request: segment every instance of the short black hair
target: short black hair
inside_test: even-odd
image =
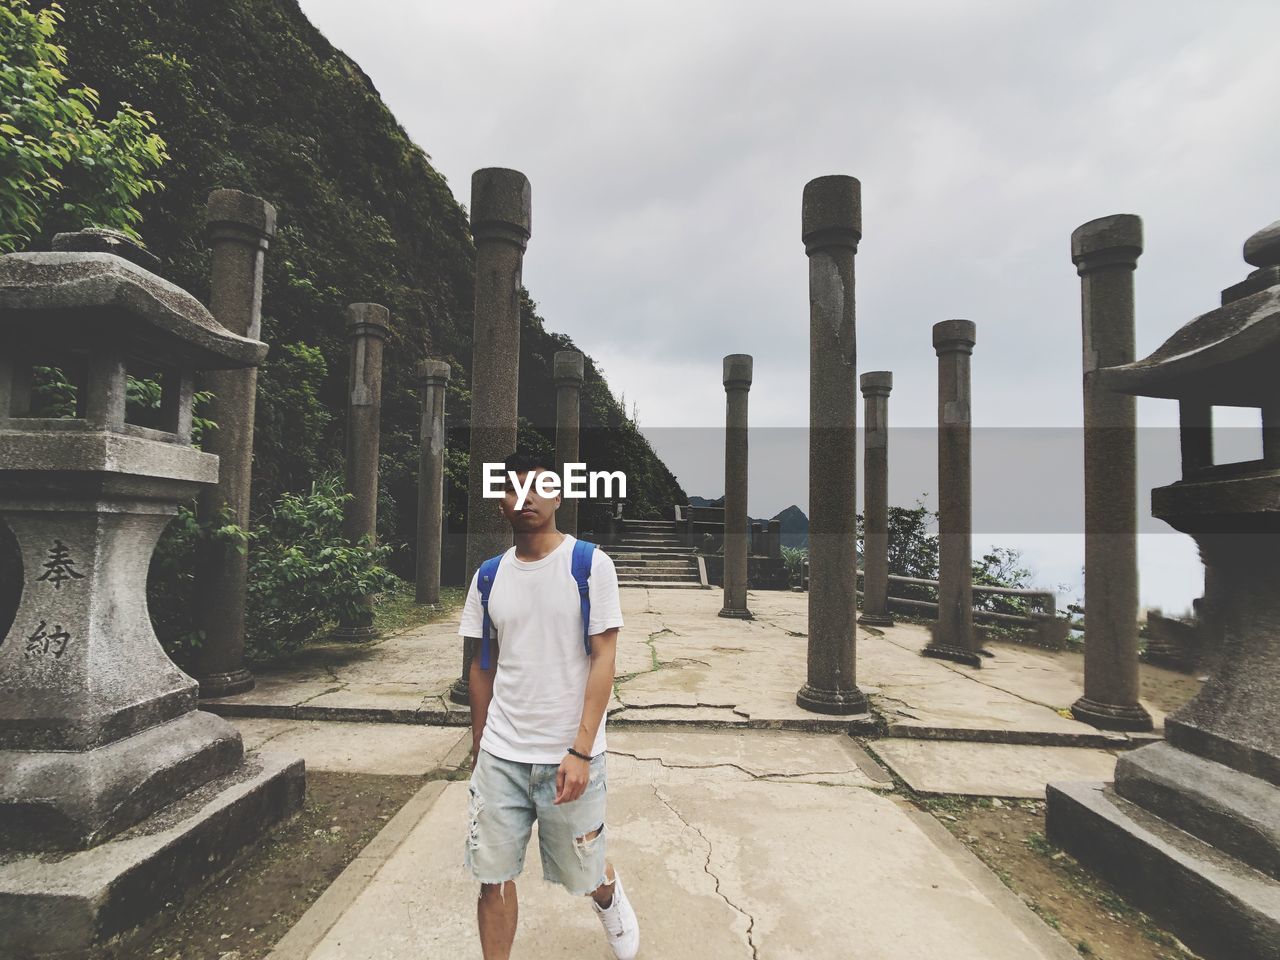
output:
[[[504,473],[510,474],[512,472],[519,474],[529,472],[536,469],[555,471],[555,466],[553,460],[544,454],[518,449],[504,459]]]

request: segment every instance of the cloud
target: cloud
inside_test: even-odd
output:
[[[415,140],[427,150],[465,204],[472,170],[496,164],[524,170],[533,184],[533,234],[523,275],[549,324],[602,360],[614,388],[636,402],[649,429],[722,422],[721,357],[734,351],[754,354],[753,425],[801,429],[808,416],[807,272],[799,234],[800,196],[805,181],[827,173],[853,173],[863,184],[864,236],[858,259],[858,369],[891,369],[896,377],[892,417],[899,426],[931,426],[936,415],[936,367],[929,331],[935,321],[959,316],[975,320],[973,422],[984,427],[1078,427],[1081,419],[1078,281],[1067,250],[1073,227],[1096,216],[1133,211],[1145,220],[1147,248],[1137,270],[1139,353],[1149,352],[1190,317],[1216,306],[1219,289],[1244,277],[1239,244],[1280,214],[1280,128],[1272,122],[1280,7],[1266,2],[1081,4],[1038,2],[768,3],[757,0],[634,3],[500,0],[479,4],[418,3],[407,0],[302,0],[303,9],[332,41],[360,63]],[[1141,402],[1143,423],[1175,424],[1171,403]],[[932,470],[920,468],[905,486],[933,490]],[[804,504],[806,463],[799,463],[795,500]],[[1022,466],[1014,460],[1005,473],[1016,488]]]

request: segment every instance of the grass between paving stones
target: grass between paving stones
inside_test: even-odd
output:
[[[1145,914],[1130,905],[1110,885],[1080,865],[1073,857],[1050,843],[1045,836],[1045,801],[1037,800],[918,795],[906,788],[903,793],[941,822],[1052,928],[1058,931],[1082,956],[1104,960],[1194,960],[1197,956]]]
[[[423,625],[447,620],[459,613],[465,601],[466,591],[460,586],[441,588],[439,609],[434,610],[416,603],[413,583],[402,582],[396,591],[379,599],[374,605],[374,624],[380,635],[384,637]]]
[[[159,918],[127,940],[98,951],[94,960],[261,960],[391,818],[429,779],[456,779],[457,771],[436,770],[424,777],[308,772],[305,805],[296,817],[244,851],[231,869],[189,896],[185,903],[167,904]]]

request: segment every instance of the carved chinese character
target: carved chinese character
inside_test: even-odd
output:
[[[32,634],[27,637],[27,643],[25,654],[28,658],[34,654],[47,655],[52,653],[55,659],[60,659],[65,652],[71,636],[63,629],[61,624],[56,624],[51,633],[46,630],[47,620],[42,620]]]
[[[82,579],[84,575],[74,570],[75,561],[70,557],[69,550],[60,539],[55,539],[54,544],[49,553],[49,558],[43,565],[45,572],[36,581],[50,581],[57,591],[62,583],[69,580]]]

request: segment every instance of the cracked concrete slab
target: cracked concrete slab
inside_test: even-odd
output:
[[[624,755],[636,760],[658,763],[665,767],[699,770],[729,768],[738,770],[754,778],[776,777],[791,782],[827,783],[832,785],[892,788],[892,779],[859,744],[844,734],[814,734],[777,731],[684,730],[655,728],[621,729],[609,733],[608,744],[610,756]]]
[[[268,744],[272,750],[303,757],[308,770],[371,774],[420,776],[446,765],[446,757],[464,738],[469,746],[471,733],[451,728],[379,723],[337,722],[236,718],[231,721],[241,732],[247,750],[254,751]]]
[[[746,725],[749,718],[738,713],[730,707],[684,706],[655,706],[642,708],[624,708],[610,715],[610,722],[621,725],[628,724],[648,724],[665,723],[699,725],[714,727],[730,725]]]
[[[864,789],[759,780],[733,768],[681,769],[620,757],[609,758],[609,848],[642,924],[642,956],[670,958],[776,958],[894,960],[1052,960],[1071,955],[1071,950],[1018,903],[1000,895],[999,882],[960,863],[966,852],[949,835],[931,833],[893,800]],[[464,783],[451,783],[309,953],[310,960],[439,960],[479,956],[474,917],[476,887],[460,868],[469,790]],[[533,843],[519,884],[520,922],[513,958],[605,956],[608,950],[589,904],[541,881]]]
[[[720,591],[679,591],[630,588],[621,591],[625,625],[620,637],[615,694],[608,709],[619,723],[699,723],[769,728],[846,730],[851,719],[815,714],[796,706],[795,695],[806,679],[807,594],[778,591],[748,591],[754,621],[719,619]],[[897,734],[908,736],[1018,742],[1049,742],[1087,746],[1126,745],[1125,735],[1106,735],[1061,713],[1081,692],[1081,656],[1001,643],[988,645],[995,654],[979,670],[919,656],[929,637],[922,625],[902,624],[874,633],[858,630],[857,681]],[[467,711],[446,700],[462,659],[455,621],[425,625],[366,645],[324,644],[302,651],[281,666],[258,672],[258,688],[238,696],[205,702],[204,708],[221,714],[465,724]],[[1200,684],[1184,677],[1184,684],[1162,706],[1171,710],[1194,694]],[[1158,687],[1166,692],[1171,686],[1163,676]]]
[[[1032,798],[1044,798],[1046,784],[1051,781],[1109,781],[1113,779],[1116,753],[1101,749],[890,738],[871,742],[870,749],[914,790],[919,793]]]

